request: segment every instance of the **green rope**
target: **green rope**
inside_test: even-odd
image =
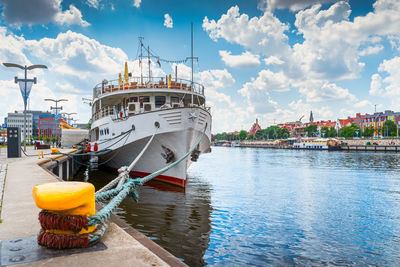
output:
[[[109,203],[95,215],[88,217],[88,225],[91,226],[104,223],[105,221],[109,219],[112,213],[129,194],[130,194],[137,203],[139,195],[138,192],[138,187],[149,181],[164,172],[175,166],[181,162],[189,156],[196,148],[200,143],[204,136],[206,131],[207,125],[206,125],[201,136],[195,145],[185,154],[181,158],[176,161],[153,173],[149,175],[142,178],[128,179],[120,188],[116,188],[101,192],[96,195],[96,201],[103,201],[111,199]],[[102,236],[96,238],[96,240]]]

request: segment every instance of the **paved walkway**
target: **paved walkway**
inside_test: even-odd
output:
[[[1,217],[1,213],[3,197],[3,193],[4,187],[6,176],[7,164],[3,163],[2,165],[0,161],[0,219]]]
[[[0,225],[0,240],[4,240],[24,237],[36,235],[40,229],[38,218],[39,209],[36,206],[32,198],[32,188],[39,184],[58,181],[54,176],[36,164],[40,161],[37,157],[25,157],[16,159],[1,160],[1,166],[8,162],[7,176],[5,184],[1,217],[3,221]],[[18,265],[21,266],[64,266],[68,267],[73,266],[170,266],[168,264],[149,249],[114,223],[110,223],[108,230],[102,240],[107,247],[105,251],[90,252],[59,257],[36,262]],[[175,257],[178,266],[180,262]],[[31,148],[28,153],[33,154]],[[149,246],[157,246],[156,243]],[[69,150],[63,150],[64,153]]]

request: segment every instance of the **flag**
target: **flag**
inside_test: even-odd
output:
[[[29,97],[33,82],[26,82],[26,91],[25,88],[25,82],[23,81],[19,81],[19,85],[22,96],[24,103],[25,107],[27,104],[27,100]]]
[[[157,64],[158,64],[160,68],[161,66],[161,65],[159,60],[157,60]]]

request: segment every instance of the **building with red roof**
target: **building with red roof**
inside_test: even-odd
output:
[[[356,113],[356,116],[354,117],[349,117],[346,119],[338,119],[339,124],[338,127],[338,128],[342,128],[348,126],[349,126],[353,123],[357,125],[359,127],[361,127],[363,123],[363,121],[366,117],[366,116],[370,114],[366,114],[362,115],[360,113]]]

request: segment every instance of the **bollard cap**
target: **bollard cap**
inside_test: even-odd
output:
[[[94,209],[95,187],[91,183],[81,182],[57,182],[55,183],[50,183],[39,185],[34,187],[32,193],[34,200],[37,206],[42,209],[52,211],[63,211],[76,209],[80,207],[87,206],[89,203],[89,206],[94,206],[90,210]],[[94,210],[89,212],[90,213],[94,212]]]

